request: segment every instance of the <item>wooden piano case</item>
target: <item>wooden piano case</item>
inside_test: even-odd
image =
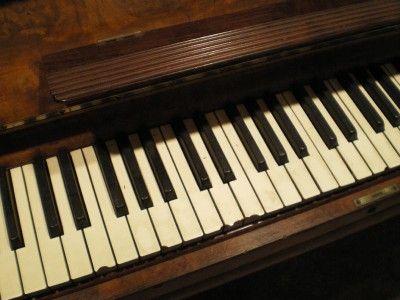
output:
[[[65,1],[54,2],[11,1],[0,4],[1,31],[0,36],[0,144],[0,165],[10,167],[29,162],[37,155],[51,156],[61,149],[70,150],[91,144],[98,138],[107,139],[121,132],[130,133],[142,127],[156,126],[174,119],[223,107],[228,103],[242,101],[287,88],[294,83],[307,82],[314,78],[325,78],[352,67],[384,61],[400,54],[400,3],[396,1],[258,1],[251,3],[244,1],[227,1],[197,4],[183,1],[182,8],[172,0],[169,6],[160,2],[130,6],[121,1],[88,1],[83,5]],[[258,222],[157,257],[81,283],[76,283],[41,295],[46,298],[87,299],[113,299],[127,296],[139,299],[162,296],[180,298],[245,275],[332,241],[398,214],[400,210],[399,191],[400,179],[398,169],[354,186],[314,199],[295,209],[289,208],[277,214],[267,216]],[[130,63],[132,67],[123,80],[114,80],[115,85],[96,84],[89,91],[77,88],[92,76],[96,82],[96,66],[111,77],[113,62],[117,68]],[[85,74],[75,86],[68,83],[71,70]],[[213,51],[204,51],[205,41],[213,42]],[[184,53],[193,50],[196,59]]]

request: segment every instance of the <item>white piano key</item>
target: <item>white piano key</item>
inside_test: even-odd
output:
[[[224,111],[218,110],[216,115],[227,138],[239,161],[262,205],[267,214],[283,208],[283,205],[279,197],[266,172],[258,172],[254,166],[232,124]]]
[[[28,200],[25,185],[22,169],[19,167],[10,170],[15,197],[22,233],[24,240],[25,246],[16,250],[17,258],[24,290],[25,294],[29,294],[46,289],[46,280],[41,260],[40,254],[34,229]]]
[[[257,102],[259,106],[262,110],[266,118],[282,144],[287,154],[288,158],[288,163],[284,164],[287,170],[298,189],[304,200],[316,196],[320,194],[320,192],[314,181],[312,177],[308,171],[303,161],[297,157],[290,145],[284,134],[269,110],[263,100],[259,99]]]
[[[6,300],[11,299],[19,297],[23,295],[23,290],[22,285],[20,279],[20,275],[15,252],[11,249],[9,241],[8,236],[5,219],[1,195],[0,192],[0,267],[0,298]]]
[[[115,140],[111,140],[106,143],[115,172],[129,211],[127,217],[139,255],[142,258],[153,256],[160,252],[160,246],[147,210],[141,210],[134,192],[122,158]]]
[[[304,163],[308,168],[319,187],[322,192],[326,192],[335,189],[339,186],[336,180],[331,171],[315,147],[312,141],[295,114],[290,107],[290,103],[299,102],[294,99],[294,95],[290,92],[286,92],[277,96],[277,97],[283,108],[298,132],[305,144],[308,150],[309,155],[303,158]]]
[[[173,249],[182,244],[182,240],[169,205],[164,200],[151,168],[150,164],[147,158],[138,135],[134,134],[129,137],[131,143],[142,175],[152,201],[153,206],[148,209],[163,250]]]
[[[347,108],[364,132],[383,159],[390,169],[391,168],[400,165],[400,158],[391,144],[383,132],[377,133],[372,128],[354,103],[351,98],[336,79],[330,79],[329,82],[332,87],[336,92],[342,102]]]
[[[284,166],[279,166],[276,162],[269,149],[248,112],[246,108],[242,105],[238,105],[237,107],[246,125],[260,150],[266,160],[268,168],[266,172],[275,188],[280,196],[282,201],[285,206],[289,206],[302,201],[300,194],[297,190],[295,185],[291,179]]]
[[[134,261],[138,259],[138,255],[129,227],[126,217],[117,217],[114,211],[110,197],[95,152],[92,146],[82,149],[89,172],[93,183],[99,206],[101,210],[115,257],[118,265],[122,265]]]
[[[71,157],[77,177],[90,221],[91,225],[83,229],[95,273],[98,272],[102,267],[110,268],[115,267],[116,263],[114,259],[113,254],[99,209],[97,201],[82,152],[80,149],[70,152]]]
[[[308,117],[301,106],[299,102],[294,100],[295,99],[288,94],[286,99],[290,106],[293,112],[302,125],[304,129],[309,136],[315,147],[323,158],[325,162],[328,166],[340,186],[345,186],[355,182],[355,180],[351,173],[342,159],[336,149],[328,149],[326,145]]]
[[[355,178],[359,180],[366,178],[372,175],[372,172],[364,161],[360,154],[352,143],[348,142],[344,135],[328,112],[314,92],[309,85],[304,87],[312,99],[314,103],[336,136],[338,143],[337,149],[342,157],[345,161],[352,172]]]
[[[195,122],[191,119],[186,119],[184,122],[185,126],[189,133],[191,139],[200,157],[210,179],[212,187],[209,191],[221,217],[225,229],[238,226],[242,223],[243,217],[237,202],[228,185],[223,183],[218,173],[208,152],[199,132],[196,127]]]
[[[324,83],[338,104],[342,109],[352,123],[355,128],[357,132],[357,139],[353,142],[373,173],[376,174],[381,172],[385,170],[387,166],[383,159],[367,137],[363,130],[348,109],[343,103],[340,98],[337,92],[333,89],[328,81],[324,81]]]
[[[33,166],[31,163],[22,167],[27,189],[28,197],[31,209],[33,221],[44,268],[47,284],[50,287],[54,287],[69,281],[70,280],[66,263],[63,251],[60,237],[50,238],[40,197],[40,195]]]
[[[236,180],[229,182],[229,184],[240,206],[245,219],[244,221],[250,221],[258,218],[265,214],[262,206],[259,201],[259,200],[246,176],[229,143],[215,114],[213,113],[207,113],[205,116],[217,140],[235,175]]]
[[[221,231],[223,226],[222,222],[212,200],[207,190],[201,191],[198,186],[189,166],[184,154],[176,137],[171,126],[169,125],[161,126],[161,129],[164,139],[175,165],[180,178],[183,184],[187,194],[193,206],[201,224],[204,234],[209,235]],[[175,184],[174,179],[172,183],[177,194],[178,198],[180,198],[180,194],[184,192],[180,186],[180,183]],[[175,187],[177,185],[180,187]]]
[[[200,239],[204,235],[192,206],[187,196],[181,181],[175,167],[161,133],[158,128],[152,128],[150,132],[155,142],[157,150],[159,154],[176,193],[177,199],[169,201],[169,204],[173,213],[183,239],[186,242]]]
[[[61,237],[63,247],[70,275],[72,280],[89,276],[93,273],[93,271],[89,255],[87,251],[87,247],[81,230],[76,229],[72,213],[69,204],[60,168],[57,157],[51,157],[46,160],[48,168],[56,202],[60,213],[60,217],[64,233]]]
[[[360,90],[364,95],[369,102],[372,107],[377,111],[379,115],[382,119],[384,123],[385,130],[384,131],[385,136],[386,136],[399,155],[400,153],[400,132],[398,128],[397,127],[393,127],[387,119],[385,115],[384,115],[376,104],[371,98],[367,92],[364,88],[357,80],[353,75],[351,75],[352,79],[357,83],[358,87]]]

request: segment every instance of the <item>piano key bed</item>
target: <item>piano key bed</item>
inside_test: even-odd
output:
[[[322,197],[359,184],[376,176],[398,170],[400,163],[400,71],[391,61],[385,64],[359,69],[331,78],[250,101],[128,135],[122,136],[69,152],[64,151],[53,157],[39,157],[29,164],[9,169],[0,169],[0,288],[1,300],[50,292],[106,273],[142,264],[170,252],[197,245],[247,225],[290,212]]]

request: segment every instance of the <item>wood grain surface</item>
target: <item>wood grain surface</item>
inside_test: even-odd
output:
[[[107,51],[103,41],[123,36],[139,37],[133,42],[135,50],[157,46],[181,39],[190,38],[247,24],[257,23],[284,18],[294,15],[337,7],[362,1],[356,0],[317,1],[283,0],[203,0],[199,1],[179,0],[158,1],[112,0],[92,0],[74,1],[64,0],[56,1],[23,0],[19,1],[0,1],[0,125],[16,122],[35,116],[63,109],[64,105],[55,103],[48,92],[41,67],[43,63],[43,58],[57,52],[100,42],[102,46],[98,55],[91,55],[95,58],[107,56]],[[165,28],[174,25],[179,27],[162,33],[154,29]],[[248,16],[243,18],[229,15],[242,12]],[[68,63],[73,65],[74,52],[71,51]],[[207,18],[212,20],[206,23],[199,21]],[[192,24],[180,27],[176,24]],[[219,16],[218,20],[212,18]]]
[[[254,1],[238,0],[227,0],[223,1],[213,0],[192,1],[188,0],[147,1],[131,0],[88,0],[78,1],[62,0],[58,1],[48,0],[30,0],[26,1],[0,1],[0,124],[12,122],[34,116],[62,106],[52,102],[46,93],[39,90],[41,78],[39,68],[43,56],[60,51],[90,44],[116,36],[130,34],[173,25],[252,8],[265,4],[279,3],[279,0],[258,0]]]
[[[83,99],[94,98],[134,89],[156,82],[161,82],[163,78],[180,78],[185,74],[194,74],[226,64],[236,63],[259,57],[266,53],[286,49],[290,46],[294,48],[340,36],[357,32],[359,30],[366,31],[386,25],[399,23],[400,19],[400,2],[384,2],[373,5],[367,2],[363,5],[349,5],[344,7],[321,11],[280,20],[264,22],[260,24],[203,36],[141,51],[135,51],[122,55],[118,55],[95,62],[84,63],[73,67],[67,65],[60,70],[53,71],[46,75],[50,92],[57,101],[75,102]],[[77,61],[85,61],[81,57],[79,49],[75,49]]]

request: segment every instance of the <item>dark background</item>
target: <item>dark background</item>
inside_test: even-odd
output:
[[[400,299],[400,217],[396,217],[335,242],[246,277],[234,281],[192,297],[191,299],[286,299],[376,299],[382,300],[393,299]]]

